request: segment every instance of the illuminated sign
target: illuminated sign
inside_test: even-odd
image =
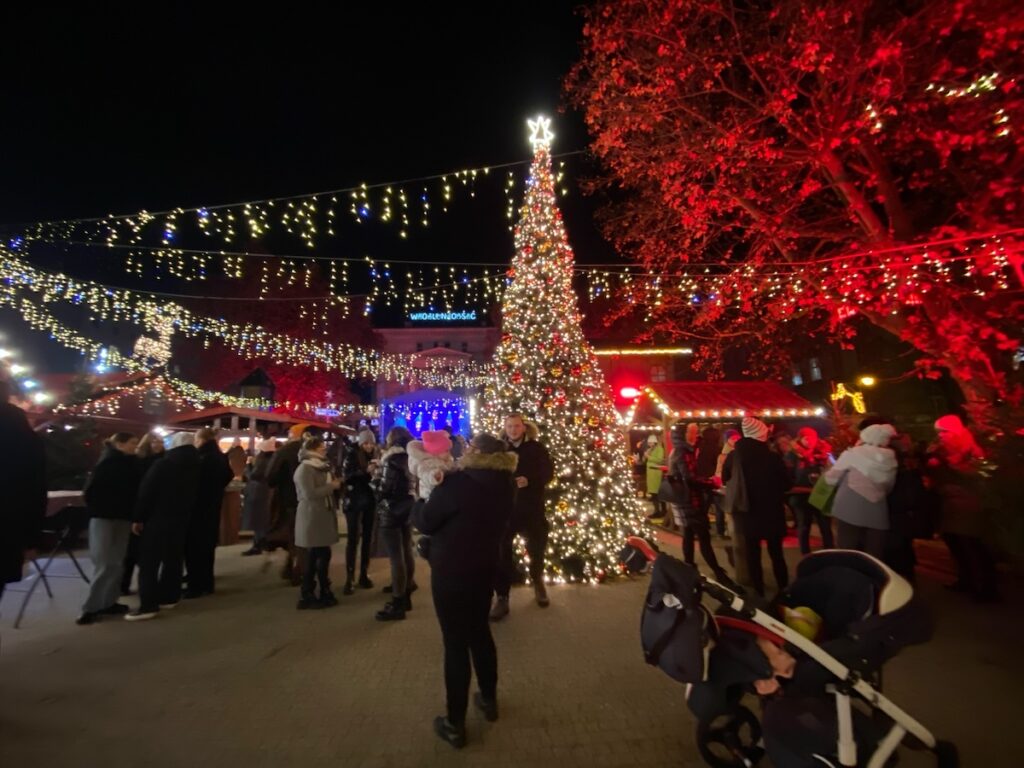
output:
[[[478,319],[477,310],[458,310],[460,311],[437,312],[415,312],[408,315],[409,321],[420,322],[452,322],[475,321]]]

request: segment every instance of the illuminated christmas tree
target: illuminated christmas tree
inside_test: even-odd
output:
[[[549,578],[558,581],[599,581],[618,570],[618,554],[627,536],[644,529],[643,513],[633,488],[624,435],[620,429],[609,388],[581,328],[581,319],[572,285],[574,258],[557,206],[551,165],[549,119],[529,120],[534,156],[524,204],[515,234],[515,254],[509,274],[511,282],[504,294],[502,337],[495,354],[496,376],[485,388],[481,420],[485,430],[499,432],[506,414],[519,410],[538,426],[541,440],[551,453],[556,475],[547,492],[546,511],[551,528],[546,559]]]

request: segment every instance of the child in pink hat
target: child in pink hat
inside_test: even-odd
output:
[[[451,454],[451,439],[446,431],[424,431],[420,440],[411,441],[406,448],[409,457],[408,462],[410,473],[418,478],[418,498],[426,500],[433,489],[443,481],[444,474],[454,468],[454,460]]]

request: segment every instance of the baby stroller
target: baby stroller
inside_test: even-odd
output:
[[[700,575],[694,568],[664,554],[655,559],[640,632],[647,660],[687,686],[687,705],[698,718],[697,743],[703,759],[714,768],[754,767],[766,753],[775,768],[816,768],[850,766],[881,768],[895,764],[895,749],[906,739],[908,746],[934,751],[939,768],[953,768],[959,764],[955,745],[937,740],[929,731],[880,692],[882,665],[907,645],[924,642],[931,636],[931,623],[908,583],[875,558],[856,551],[826,550],[805,557],[798,566],[795,582],[770,607]],[[772,681],[777,674],[764,650],[784,649],[793,663],[779,690],[761,699],[761,720],[742,703],[745,695],[754,692],[756,681]],[[811,609],[821,620],[817,643],[776,617],[784,607]],[[722,607],[714,616],[700,603],[703,594],[718,602]]]

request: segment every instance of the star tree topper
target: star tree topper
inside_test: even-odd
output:
[[[554,135],[549,129],[550,123],[550,119],[539,115],[536,120],[528,120],[528,126],[532,133],[529,140],[535,152],[539,148],[549,148]]]

